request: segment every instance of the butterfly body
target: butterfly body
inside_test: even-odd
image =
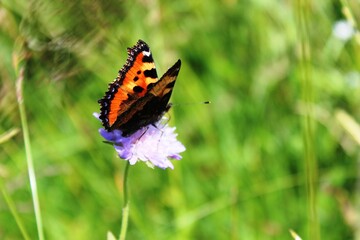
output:
[[[114,82],[110,83],[108,89],[103,98],[98,101],[100,104],[100,119],[104,127],[107,131],[111,131],[117,129],[121,130],[123,136],[128,136],[135,132],[141,128],[159,121],[164,114],[170,107],[169,100],[177,77],[181,66],[181,61],[179,60],[159,79],[158,79],[154,61],[149,47],[144,41],[139,40],[136,45],[128,49],[128,57],[124,66],[123,66]]]

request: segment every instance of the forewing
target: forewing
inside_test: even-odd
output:
[[[103,122],[103,126],[108,130],[119,128],[122,123],[126,123],[133,116],[124,114],[125,112],[129,112],[129,110],[139,99],[143,98],[152,87],[158,80],[155,66],[149,46],[141,40],[139,40],[136,45],[131,48],[128,48],[128,57],[125,65],[123,66],[114,82],[110,84],[108,90],[103,98],[99,100],[101,106],[100,110],[100,118]]]
[[[159,120],[168,109],[168,103],[177,77],[180,69],[181,63],[179,59],[160,79],[157,83],[152,84],[151,89],[144,97],[135,102],[134,102],[133,106],[123,113],[123,116],[119,115],[119,119],[123,119],[127,116],[132,116],[127,122],[122,125],[122,130],[125,135],[128,135],[134,132],[140,128],[156,122]]]

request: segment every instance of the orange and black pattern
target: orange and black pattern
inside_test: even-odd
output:
[[[181,66],[181,61],[179,60],[158,80],[155,66],[149,46],[143,41],[139,40],[136,45],[128,49],[128,57],[124,66],[123,66],[114,82],[110,83],[108,89],[103,98],[98,101],[100,104],[100,118],[105,129],[111,131],[115,129],[119,129],[123,132],[123,136],[128,136],[144,126],[157,122],[170,107],[169,100],[177,77]]]

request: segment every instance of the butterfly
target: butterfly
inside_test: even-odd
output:
[[[108,89],[103,98],[98,101],[100,105],[100,119],[104,127],[107,131],[111,131],[117,129],[122,131],[122,136],[126,137],[147,125],[154,124],[161,119],[164,114],[169,110],[171,106],[169,100],[181,67],[181,60],[179,59],[173,66],[168,69],[162,77],[158,79],[156,68],[149,46],[143,40],[139,40],[133,47],[127,49],[128,56],[125,64],[120,70],[115,80],[109,84]]]

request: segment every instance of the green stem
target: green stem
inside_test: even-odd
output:
[[[120,233],[119,240],[125,240],[126,236],[128,223],[129,213],[129,204],[128,187],[127,182],[128,184],[128,174],[130,166],[130,164],[128,160],[127,163],[125,167],[123,181],[123,186],[124,202],[124,206],[122,210],[122,216],[121,229]]]
[[[24,67],[20,67],[19,74],[16,85],[17,85],[17,99],[19,107],[20,115],[24,141],[26,158],[29,178],[31,191],[36,221],[37,225],[38,235],[39,240],[44,240],[43,226],[41,216],[40,206],[39,201],[37,189],[36,176],[32,157],[30,141],[28,125],[27,124],[26,113],[23,98],[23,94],[22,87],[24,75]]]

